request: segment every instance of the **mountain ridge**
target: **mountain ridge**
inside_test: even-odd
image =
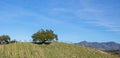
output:
[[[78,43],[75,43],[75,44],[88,47],[93,48],[99,49],[102,50],[120,50],[120,44],[115,42],[110,41],[112,42],[100,42],[102,43],[98,42],[92,42],[82,41]]]

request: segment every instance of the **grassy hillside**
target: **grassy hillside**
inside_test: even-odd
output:
[[[106,50],[108,51],[104,51],[110,53],[114,55],[118,55],[120,58],[120,50]]]
[[[12,44],[4,45],[0,46],[0,58],[118,58],[115,56],[113,56],[104,52],[97,50],[84,47],[70,44],[62,43],[53,43],[49,45],[46,45],[42,44],[44,45],[40,45],[29,43],[16,43]]]

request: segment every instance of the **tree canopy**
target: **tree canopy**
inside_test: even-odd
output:
[[[11,38],[7,35],[1,35],[0,37],[0,41],[1,45],[3,43],[9,43],[10,39]]]
[[[51,42],[53,40],[58,40],[58,38],[56,34],[51,30],[45,29],[47,30],[40,29],[42,30],[40,30],[34,34],[32,35],[33,41],[33,42],[37,42],[44,43]]]

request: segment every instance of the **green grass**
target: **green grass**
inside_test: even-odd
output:
[[[26,43],[20,42],[22,43],[17,43],[5,45],[0,46],[0,58],[119,58],[116,56],[114,56],[98,50],[85,47],[75,45],[71,44],[61,43],[53,43],[49,45],[46,45],[42,44],[44,45],[39,45],[31,43]]]

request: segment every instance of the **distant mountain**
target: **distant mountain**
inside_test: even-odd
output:
[[[119,44],[115,42],[104,42],[100,43],[96,42],[92,42],[82,41],[83,42],[75,43],[75,44],[84,46],[92,48],[94,48],[102,50],[120,50],[120,44]]]

